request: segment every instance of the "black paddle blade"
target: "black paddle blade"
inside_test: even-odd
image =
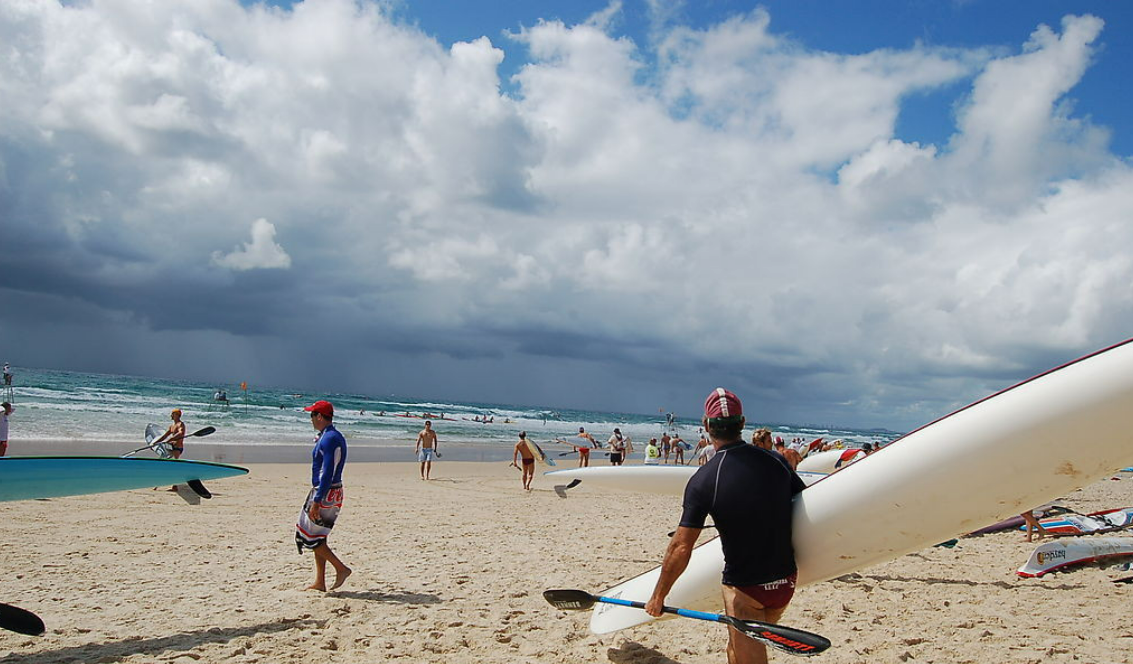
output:
[[[37,636],[45,633],[45,626],[42,620],[35,614],[24,609],[6,604],[0,604],[0,628],[10,630],[21,634]]]
[[[211,426],[207,426],[189,435],[192,437],[198,437],[210,435],[216,431],[215,427]]]
[[[582,590],[568,589],[556,589],[544,591],[543,596],[550,604],[556,608],[564,610],[582,610],[590,608],[596,603],[594,596]]]
[[[192,491],[202,498],[207,499],[212,499],[212,494],[203,484],[199,479],[188,480],[187,484]]]
[[[722,620],[745,635],[762,642],[781,651],[795,655],[809,656],[818,654],[826,650],[831,646],[831,642],[823,636],[794,628],[781,625],[721,616]]]

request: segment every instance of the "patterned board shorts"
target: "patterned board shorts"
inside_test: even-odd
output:
[[[315,520],[310,520],[309,513],[316,489],[312,488],[305,501],[296,525],[295,541],[300,554],[305,549],[315,549],[324,544],[337,519],[343,504],[343,490],[341,485],[336,485],[329,490],[324,500],[320,502],[319,518]]]

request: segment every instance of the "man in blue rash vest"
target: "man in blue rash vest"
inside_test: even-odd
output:
[[[343,501],[342,474],[347,455],[346,439],[333,426],[333,405],[326,401],[318,401],[303,410],[310,412],[312,425],[319,432],[312,454],[312,486],[297,522],[295,540],[300,553],[306,548],[313,550],[315,558],[316,580],[307,590],[326,591],[325,571],[327,562],[335,569],[335,580],[330,590],[338,589],[353,572],[330,549],[327,538],[340,512]]]
[[[745,443],[742,438],[745,421],[739,399],[733,393],[718,387],[706,399],[704,424],[717,453],[695,473],[686,486],[681,521],[666,553],[659,578],[645,610],[651,615],[659,618],[667,595],[688,564],[694,546],[708,515],[712,516],[721,540],[725,564],[722,579],[722,590],[726,614],[741,619],[753,619],[772,623],[779,622],[793,595],[797,572],[792,541],[792,507],[794,496],[803,490],[804,484],[784,460],[773,452]],[[728,660],[730,664],[765,664],[768,656],[764,645],[729,626]]]

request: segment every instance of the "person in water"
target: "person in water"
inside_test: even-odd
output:
[[[334,406],[329,402],[320,400],[304,408],[310,415],[313,428],[318,432],[312,452],[312,487],[308,494],[296,525],[295,541],[299,552],[309,549],[314,553],[316,574],[314,582],[307,589],[326,592],[326,566],[329,562],[335,571],[335,580],[330,590],[340,588],[353,571],[339,559],[329,546],[327,539],[341,511],[343,503],[343,487],[342,476],[347,456],[347,446],[345,438],[333,425]]]
[[[792,540],[793,499],[805,486],[780,456],[745,442],[742,437],[745,421],[740,400],[731,392],[719,387],[706,398],[703,423],[717,453],[696,472],[685,487],[682,517],[665,555],[658,580],[645,609],[650,616],[659,617],[670,589],[687,567],[694,546],[708,516],[712,516],[721,540],[724,559],[722,586],[725,613],[732,617],[778,623],[793,596],[797,571]],[[729,626],[728,664],[765,664],[768,656],[764,645]]]

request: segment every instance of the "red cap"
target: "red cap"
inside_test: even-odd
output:
[[[717,387],[707,398],[705,404],[705,416],[710,419],[737,417],[742,415],[742,404],[736,395],[726,389]]]
[[[314,412],[321,414],[327,417],[333,417],[334,411],[333,405],[329,402],[324,400],[320,400],[311,405],[304,408],[305,411]]]

